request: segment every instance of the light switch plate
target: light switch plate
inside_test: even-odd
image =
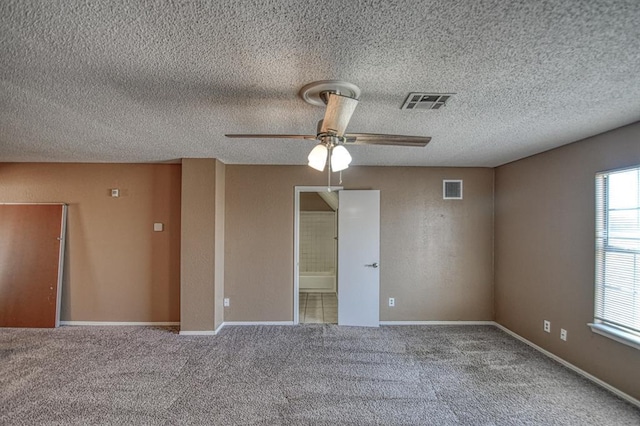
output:
[[[153,228],[155,232],[159,232],[163,231],[163,223],[154,223]]]

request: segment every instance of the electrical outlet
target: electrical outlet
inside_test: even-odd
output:
[[[390,297],[388,301],[389,308],[390,307],[394,307],[395,305],[395,298],[391,297]]]
[[[566,341],[567,339],[567,330],[563,329],[561,329],[560,332],[560,336],[561,340]]]
[[[544,324],[543,328],[545,332],[550,333],[551,331],[551,325],[550,321],[546,320],[544,320]]]
[[[230,300],[229,298],[225,298],[224,297],[223,302],[224,307],[229,307],[230,305]]]

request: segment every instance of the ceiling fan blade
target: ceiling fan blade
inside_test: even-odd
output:
[[[315,140],[317,136],[313,135],[302,135],[280,134],[225,134],[226,137],[231,138],[249,138],[253,139],[262,138],[267,138],[288,139],[302,139]]]
[[[339,137],[343,136],[351,117],[358,103],[359,100],[331,93],[329,96],[325,114],[320,131],[323,133],[331,131],[336,133]]]
[[[400,135],[372,134],[364,133],[351,133],[345,135],[345,144],[360,145],[386,145],[405,146],[424,147],[430,142],[431,137],[412,136]]]

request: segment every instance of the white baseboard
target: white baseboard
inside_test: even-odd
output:
[[[535,344],[498,323],[494,322],[494,325],[506,333],[530,346],[550,358],[570,369],[597,384],[613,393],[632,404],[640,408],[640,401],[605,382],[590,374],[576,366],[561,358]]]
[[[190,331],[185,331],[181,330],[178,335],[189,335],[194,336],[198,335],[202,336],[209,335],[209,336],[218,334],[223,327],[224,327],[225,323],[224,322],[220,324],[216,330],[212,330]]]
[[[293,321],[269,321],[249,322],[240,321],[236,322],[223,322],[219,325],[217,329],[213,331],[180,331],[179,334],[182,335],[216,335],[221,331],[223,327],[228,326],[243,326],[266,325],[293,325]]]
[[[179,326],[181,322],[125,322],[103,321],[60,321],[60,326]]]
[[[228,322],[224,322],[223,325],[226,326],[244,326],[267,325],[294,325],[294,321],[232,321]]]
[[[417,325],[495,325],[495,321],[380,321],[381,326],[394,326]]]
[[[186,336],[212,336],[217,334],[217,330],[212,330],[192,331],[184,331],[180,330],[179,335]]]

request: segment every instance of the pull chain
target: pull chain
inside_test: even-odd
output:
[[[328,192],[331,192],[331,162],[330,164],[332,147],[330,144],[328,151],[327,165],[328,181],[328,186],[327,188]]]

